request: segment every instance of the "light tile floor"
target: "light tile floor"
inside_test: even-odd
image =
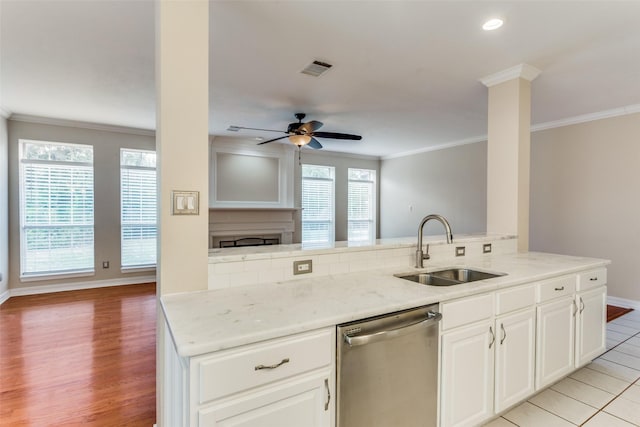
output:
[[[542,391],[498,418],[485,425],[485,427],[551,427],[555,426],[616,427],[640,426],[640,311],[633,311],[607,324],[607,352],[588,365]]]

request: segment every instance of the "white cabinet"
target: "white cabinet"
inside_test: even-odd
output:
[[[441,426],[445,427],[478,425],[493,414],[494,347],[496,338],[492,321],[485,321],[480,324],[460,328],[455,331],[442,334],[441,393]]]
[[[250,427],[287,426],[326,427],[331,426],[330,395],[329,380],[331,376],[331,369],[326,369],[315,374],[296,377],[292,380],[278,382],[272,386],[247,394],[242,394],[231,399],[210,405],[198,411],[198,427]]]
[[[602,286],[597,288],[582,292],[579,292],[576,296],[576,302],[578,309],[576,321],[575,352],[575,367],[581,367],[597,357],[606,350],[606,287]]]
[[[556,381],[571,372],[574,366],[574,328],[576,307],[573,295],[561,297],[557,300],[537,306],[536,345],[536,390],[540,389]]]
[[[531,305],[531,308],[512,314],[503,316],[497,319],[495,325],[496,334],[495,357],[495,402],[494,409],[496,413],[500,412],[524,399],[534,392],[535,328],[535,311]]]
[[[335,327],[323,329],[271,340],[189,358],[178,358],[173,345],[168,345],[165,351],[165,378],[176,378],[170,382],[174,391],[164,396],[166,426],[215,427],[239,426],[246,427],[332,427],[335,423]]]

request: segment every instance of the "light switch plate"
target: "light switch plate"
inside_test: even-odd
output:
[[[199,215],[199,191],[172,191],[172,215]]]
[[[491,253],[492,251],[492,244],[490,243],[486,243],[488,244],[483,244],[483,253]]]

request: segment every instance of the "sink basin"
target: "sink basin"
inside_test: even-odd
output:
[[[435,286],[448,286],[458,284],[462,282],[454,280],[435,276],[431,274],[425,273],[420,273],[418,274],[413,274],[397,276],[398,277],[407,280],[413,281],[421,284]]]
[[[448,286],[493,278],[503,276],[503,273],[492,273],[462,268],[451,268],[427,273],[419,273],[399,275],[395,276],[403,279],[426,285],[437,286]]]
[[[431,275],[439,277],[454,280],[465,283],[470,282],[498,277],[504,275],[500,273],[491,273],[473,270],[462,268],[453,268],[432,272]]]

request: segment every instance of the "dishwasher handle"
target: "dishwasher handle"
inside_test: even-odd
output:
[[[407,334],[426,326],[432,323],[436,323],[442,319],[442,314],[437,312],[429,311],[427,314],[427,319],[421,320],[399,328],[386,330],[366,335],[358,336],[350,336],[343,332],[344,341],[351,347],[374,343],[383,340],[396,337]]]

